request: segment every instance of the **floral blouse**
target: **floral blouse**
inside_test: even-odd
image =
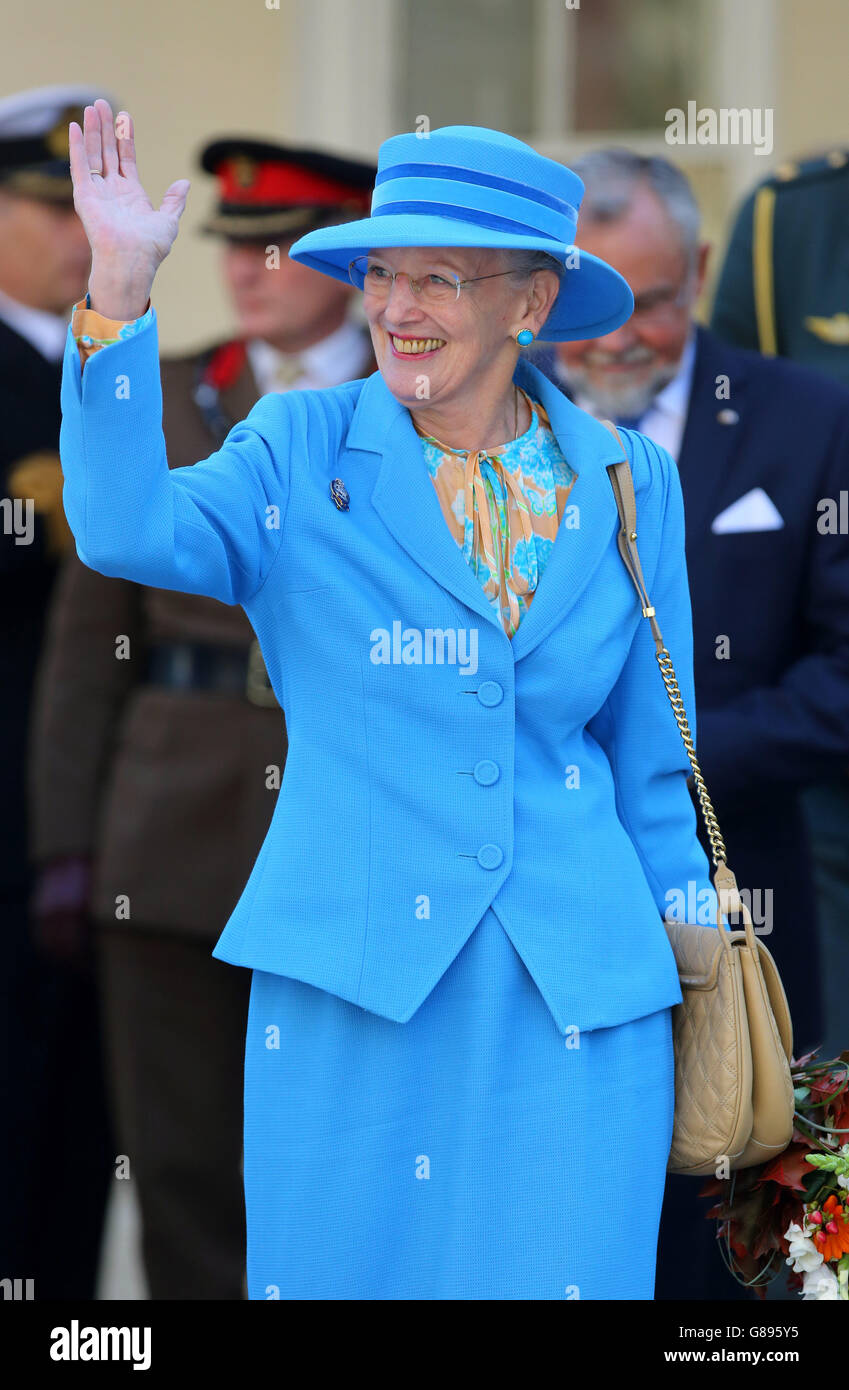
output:
[[[532,411],[531,425],[523,435],[494,452],[450,451],[432,438],[423,437],[425,460],[448,525],[500,619],[508,636],[512,637],[535,592],[553,546],[567,500],[578,477],[562,455],[544,407],[523,393]]]
[[[495,609],[508,636],[512,637],[531,602],[553,546],[566,503],[578,476],[562,455],[544,407],[522,392],[531,408],[532,418],[527,432],[494,452],[451,451],[433,439],[421,435],[425,464],[436,491],[448,527]],[[90,309],[88,296],[73,307],[72,330],[83,364],[93,352],[133,335],[149,322],[153,311],[150,305],[138,320],[127,322],[111,320]]]

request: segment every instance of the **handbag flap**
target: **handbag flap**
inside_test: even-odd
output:
[[[770,1004],[784,1052],[789,1063],[792,1059],[793,1037],[792,1021],[785,991],[774,958],[760,939],[758,943],[760,964]]]
[[[664,926],[675,955],[680,984],[691,988],[708,990],[716,987],[719,969],[724,949],[716,928],[698,924],[664,921]],[[735,936],[745,941],[745,932],[734,933],[726,932],[731,942]]]
[[[709,990],[716,987],[724,948],[718,934],[719,928],[704,925],[664,921],[667,935],[674,952],[681,985],[693,989]],[[774,959],[765,944],[757,939],[758,958],[783,1049],[788,1060],[792,1057],[792,1022],[785,991]],[[733,949],[744,949],[749,945],[745,931],[723,929],[728,946]]]

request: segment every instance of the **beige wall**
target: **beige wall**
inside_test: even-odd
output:
[[[217,134],[246,132],[289,138],[292,46],[286,40],[290,0],[280,0],[280,11],[266,9],[264,0],[144,0],[140,3],[100,0],[48,1],[27,6],[15,0],[2,0],[0,7],[0,96],[30,87],[66,82],[100,83],[134,116],[140,174],[151,199],[156,205],[172,180],[187,176],[193,181],[176,244],[158,275],[154,291],[162,345],[170,351],[198,344],[218,335],[230,316],[216,274],[216,241],[195,233],[210,203],[213,181],[193,164],[195,150]]]
[[[849,146],[849,0],[780,0],[777,51],[777,66],[781,108],[777,115],[777,134],[780,140],[779,159],[803,156],[812,150]]]
[[[195,346],[226,331],[232,320],[216,274],[216,241],[195,234],[212,198],[212,181],[192,164],[196,149],[217,134],[245,132],[328,146],[369,157],[381,139],[393,132],[391,35],[398,15],[394,0],[278,0],[224,0],[115,0],[47,0],[28,8],[16,0],[0,0],[0,96],[28,87],[63,81],[101,81],[135,117],[142,179],[155,203],[174,178],[191,176],[193,183],[176,246],[160,272],[155,291],[162,346],[169,351]],[[715,245],[714,269],[723,251],[730,213],[744,191],[784,159],[849,141],[849,84],[845,76],[849,45],[849,0],[710,0],[704,44],[713,54],[695,96],[703,104],[775,107],[774,153],[768,158],[726,149],[696,151],[686,162],[704,211],[706,234]],[[474,82],[474,54],[469,54],[469,82]],[[565,157],[559,144],[547,152]]]
[[[782,163],[837,148],[849,148],[849,83],[845,77],[849,58],[849,0],[715,0],[728,6],[724,46],[726,67],[725,103],[736,106],[770,105],[774,111],[774,150],[768,158],[742,153],[693,170],[693,180],[705,217],[705,231],[714,248],[700,311],[703,318],[708,312],[735,210],[742,195]],[[739,21],[744,4],[749,18],[748,30],[742,30]]]

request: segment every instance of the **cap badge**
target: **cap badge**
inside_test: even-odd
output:
[[[231,169],[233,176],[239,187],[247,189],[253,186],[257,178],[257,162],[252,158],[245,155],[240,155],[233,158]]]
[[[69,137],[68,128],[71,121],[76,121],[82,128],[83,116],[82,108],[76,105],[72,105],[64,108],[55,124],[43,137],[45,146],[55,158],[69,158]]]

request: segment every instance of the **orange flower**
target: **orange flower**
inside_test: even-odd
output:
[[[835,1195],[831,1194],[822,1206],[823,1224],[813,1237],[816,1248],[822,1255],[825,1262],[838,1261],[844,1253],[849,1252],[849,1208],[842,1206],[838,1201]],[[836,1226],[836,1232],[831,1232],[825,1228],[832,1224]]]

